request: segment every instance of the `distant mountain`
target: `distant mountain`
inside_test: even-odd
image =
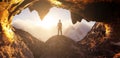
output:
[[[27,20],[30,21],[28,20],[35,21],[40,21],[40,18],[38,12],[34,10],[34,11],[31,12],[29,8],[27,8],[23,10],[20,14],[16,15],[15,16],[13,19],[13,21],[17,19],[26,20]],[[26,14],[27,14],[27,15],[26,16]]]
[[[81,22],[78,22],[72,26],[69,26],[69,28],[67,28],[64,34],[66,36],[77,42],[78,41],[82,40],[87,34],[91,29],[92,27],[95,23],[96,22],[87,22],[87,21],[83,19]]]

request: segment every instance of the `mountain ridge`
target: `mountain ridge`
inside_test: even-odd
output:
[[[26,44],[32,52],[34,56],[34,58],[40,58],[44,50],[44,45],[45,47],[44,42],[41,41],[37,39],[27,32],[22,30],[18,29],[15,28],[16,31],[14,32],[23,38],[20,40],[23,40],[23,42],[27,43]]]

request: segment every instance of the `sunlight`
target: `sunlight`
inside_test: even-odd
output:
[[[83,25],[85,24],[79,24],[81,23],[73,25],[72,22],[71,18],[70,11],[65,9],[54,7],[52,8],[51,8],[47,15],[42,19],[44,20],[41,20],[37,11],[34,11],[30,12],[30,10],[28,8],[22,11],[21,14],[18,15],[14,17],[14,19],[12,23],[13,26],[19,29],[21,29],[27,32],[28,32],[35,37],[40,40],[44,42],[45,42],[52,36],[57,35],[58,31],[57,29],[57,25],[59,21],[59,18],[62,22],[62,27],[63,35],[64,35],[71,38],[72,39],[76,41],[81,40],[83,37],[83,35],[79,35],[77,31],[77,30],[79,31],[80,29],[80,31],[84,29],[87,31],[83,31],[84,34],[90,29],[86,26]],[[90,24],[87,24],[87,25],[90,25],[92,28],[92,24],[94,23],[90,23]],[[85,23],[86,25],[86,23],[84,22],[87,22],[88,21],[83,22]],[[75,26],[77,27],[74,27]],[[81,39],[78,39],[79,38]]]
[[[45,17],[41,22],[40,24],[43,28],[48,29],[50,29],[55,26],[56,26],[56,25],[58,21],[59,20],[55,20],[55,18],[54,18],[49,14],[46,16]]]
[[[61,6],[63,4],[57,0],[49,0],[51,3],[57,6]]]
[[[56,29],[57,28],[57,24],[59,20],[61,20],[63,25],[63,29],[67,28],[69,25],[72,25],[72,23],[69,10],[67,10],[60,8],[55,7],[51,8],[49,12],[43,19],[44,20],[39,21],[41,22],[36,24],[39,24],[39,26],[43,27],[43,28],[48,30],[51,29]],[[62,13],[65,12],[64,14]],[[61,11],[63,12],[60,12]]]

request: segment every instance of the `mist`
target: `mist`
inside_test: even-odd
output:
[[[44,42],[45,42],[51,37],[55,35],[57,35],[57,24],[59,20],[60,19],[61,19],[63,26],[63,35],[64,35],[70,38],[75,41],[78,41],[84,38],[86,34],[90,31],[92,27],[95,23],[96,22],[90,21],[92,22],[88,22],[84,19],[80,22],[75,23],[77,24],[72,24],[71,18],[71,14],[70,14],[69,10],[67,10],[60,8],[53,7],[53,8],[50,9],[50,10],[43,20],[41,20],[39,16],[37,11],[33,10],[35,11],[30,12],[29,8],[27,8],[20,13],[20,14],[15,16],[13,21],[12,24],[14,27],[25,31],[29,33],[38,39]],[[43,21],[44,23],[46,25],[43,25]]]

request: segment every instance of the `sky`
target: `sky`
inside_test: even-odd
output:
[[[20,13],[20,14],[15,16],[13,20],[12,25],[16,28],[21,29],[27,32],[28,32],[35,37],[40,40],[44,42],[45,42],[51,37],[55,35],[57,35],[57,24],[60,19],[62,21],[63,29],[63,35],[64,35],[75,41],[79,41],[85,37],[85,36],[90,30],[94,24],[95,22],[92,21],[88,22],[84,19],[80,22],[75,23],[77,24],[72,24],[71,18],[71,14],[69,10],[64,9],[60,8],[54,7],[53,8],[52,7],[46,16],[45,16],[43,20],[41,20],[39,16],[37,11],[33,10],[35,11],[30,12],[29,8],[27,8]]]

